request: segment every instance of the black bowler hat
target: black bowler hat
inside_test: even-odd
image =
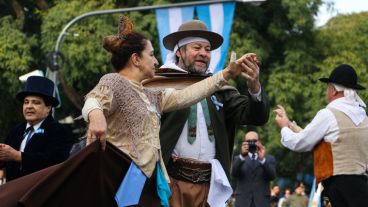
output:
[[[366,88],[362,86],[357,83],[358,82],[358,78],[356,72],[353,67],[347,64],[341,64],[332,71],[329,77],[330,78],[320,78],[319,80],[326,83],[333,83],[341,85],[351,89],[362,90]]]
[[[54,83],[49,79],[45,77],[37,76],[31,76],[27,79],[24,90],[20,92],[16,95],[16,97],[19,101],[23,102],[25,97],[31,95],[39,96],[50,102],[53,107],[59,105],[59,101],[54,97],[53,98],[54,88]]]

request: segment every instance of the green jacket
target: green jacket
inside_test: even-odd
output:
[[[266,94],[262,87],[262,102],[255,101],[251,98],[250,94],[242,95],[234,87],[227,87],[213,94],[219,102],[223,103],[223,107],[220,107],[218,111],[215,104],[211,101],[211,97],[207,98],[208,107],[215,138],[216,158],[221,164],[226,174],[229,176],[232,157],[235,133],[239,125],[263,125],[268,121],[269,113],[269,107]],[[184,109],[164,114],[161,118],[160,140],[164,162],[167,164],[172,153],[179,138],[186,121],[188,119],[190,108]]]

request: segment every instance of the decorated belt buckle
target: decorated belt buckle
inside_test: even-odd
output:
[[[206,178],[204,174],[200,172],[200,169],[195,169],[194,173],[192,175],[192,182],[195,183],[204,182],[206,181],[205,177]]]

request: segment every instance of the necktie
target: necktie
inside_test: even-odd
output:
[[[251,167],[253,171],[256,167],[257,163],[257,162],[255,153],[253,153],[251,157]]]
[[[188,143],[193,144],[196,138],[197,120],[197,104],[195,104],[190,107],[190,114],[188,118]],[[207,127],[208,137],[211,143],[212,142],[214,141],[214,134],[209,113],[208,106],[206,99],[204,99],[200,102],[201,104],[205,120]]]
[[[32,135],[34,131],[34,130],[33,126],[31,126],[27,128],[24,134],[24,139],[26,139],[26,145],[27,145],[32,136]]]

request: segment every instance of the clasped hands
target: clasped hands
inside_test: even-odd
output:
[[[236,60],[236,54],[232,51],[230,62],[230,64],[224,69],[223,74],[225,79],[229,79],[229,78],[238,76],[240,75],[246,79],[247,86],[252,93],[258,93],[261,87],[259,80],[260,70],[259,66],[258,65],[258,61],[255,53],[248,53],[244,55],[240,58]]]

